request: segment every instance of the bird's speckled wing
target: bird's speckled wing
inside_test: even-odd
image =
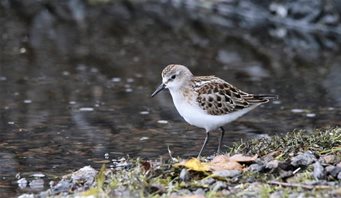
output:
[[[268,102],[269,99],[260,95],[255,95],[244,92],[235,87],[221,79],[217,77],[213,76],[195,76],[192,80],[193,89],[198,93],[197,97],[197,101],[200,107],[204,110],[209,114],[214,115],[221,115],[225,114],[246,108],[254,104],[258,104]]]

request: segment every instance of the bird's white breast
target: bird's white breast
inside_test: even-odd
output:
[[[253,109],[259,105],[254,105],[244,109],[238,111],[223,115],[211,115],[207,113],[207,112],[200,108],[195,99],[196,98],[186,98],[182,93],[178,91],[170,90],[172,96],[173,102],[177,110],[182,117],[190,124],[196,126],[200,128],[204,128],[207,132],[215,129],[235,120]]]

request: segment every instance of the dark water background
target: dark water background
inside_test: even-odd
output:
[[[167,145],[172,151],[174,156],[188,157],[197,155],[205,135],[204,130],[189,126],[178,114],[167,91],[151,99],[150,94],[161,82],[160,73],[165,65],[172,63],[186,64],[196,75],[215,75],[235,85],[245,91],[253,93],[274,93],[280,95],[280,100],[263,106],[225,127],[227,131],[224,141],[225,148],[240,140],[244,140],[285,133],[294,129],[306,129],[308,133],[313,128],[341,126],[341,56],[339,47],[340,34],[317,34],[319,39],[309,40],[316,37],[315,33],[286,30],[283,38],[283,29],[263,24],[252,27],[245,21],[235,19],[227,20],[205,12],[168,4],[156,3],[133,4],[123,3],[90,5],[79,1],[45,4],[33,1],[24,5],[2,1],[0,10],[0,114],[0,195],[11,196],[33,189],[18,189],[16,182],[16,173],[28,177],[32,174],[41,172],[48,176],[47,181],[87,165],[98,167],[103,163],[105,152],[113,159],[124,156],[141,157],[147,159],[168,158]],[[218,133],[212,133],[212,139],[203,155],[213,154],[217,147]]]

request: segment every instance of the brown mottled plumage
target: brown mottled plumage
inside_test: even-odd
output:
[[[249,94],[240,90],[232,85],[217,77],[213,76],[197,76],[192,78],[193,86],[194,91],[198,93],[196,100],[201,108],[211,115],[221,115],[225,114],[245,108],[249,107],[251,105],[261,103],[265,103],[269,101],[269,99],[265,97],[259,95]]]

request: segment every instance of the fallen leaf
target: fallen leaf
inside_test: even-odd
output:
[[[236,154],[230,157],[229,158],[230,161],[243,162],[254,162],[258,157],[258,155],[257,154],[251,157],[249,156],[245,156],[241,154]]]
[[[230,161],[224,162],[226,161],[223,161],[219,162],[214,162],[209,163],[209,166],[210,170],[214,171],[231,170],[237,170],[241,171],[243,170],[243,166],[237,162],[235,161]]]
[[[185,160],[179,163],[177,163],[173,166],[183,166],[191,170],[205,172],[205,171],[209,171],[209,165],[206,163],[202,162],[198,159],[197,158],[193,158],[189,160]]]
[[[229,156],[225,155],[219,155],[215,157],[211,160],[210,164],[211,163],[222,163],[230,161]]]

